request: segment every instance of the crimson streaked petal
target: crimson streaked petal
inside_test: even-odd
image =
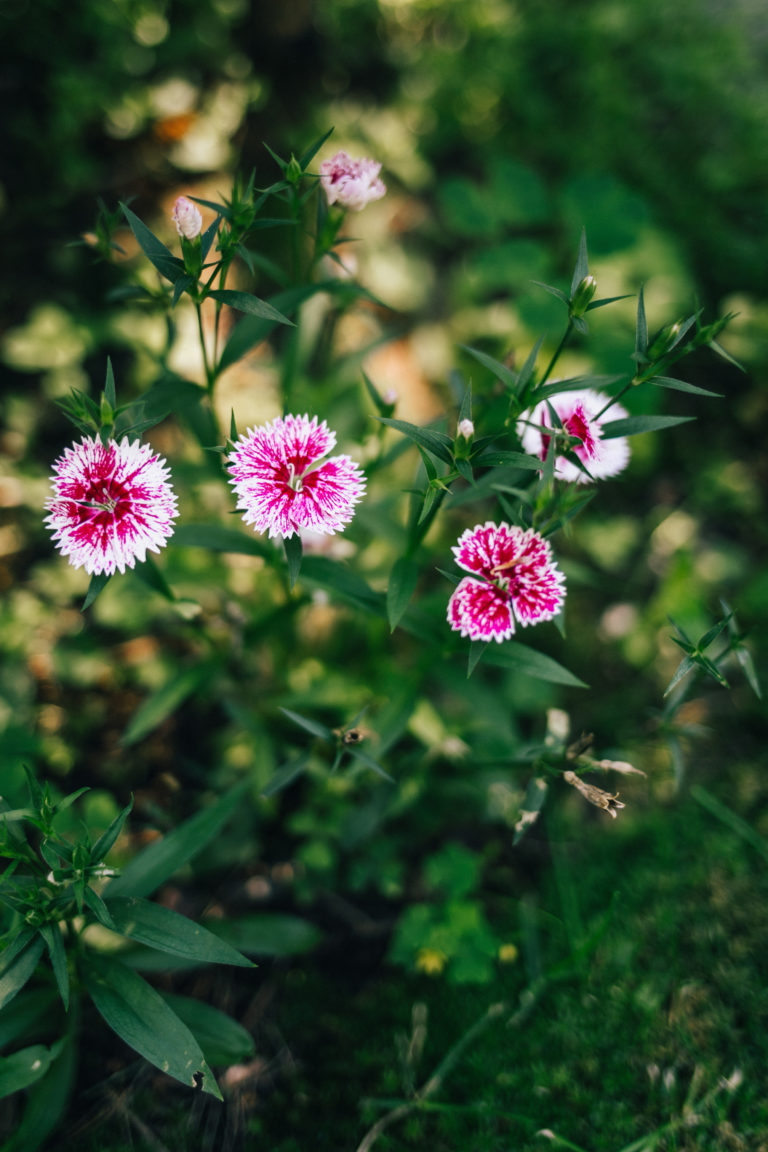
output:
[[[564,456],[556,458],[555,473],[558,479],[586,484],[592,479],[602,479],[615,476],[628,465],[630,451],[627,438],[619,437],[603,440],[602,424],[628,416],[627,411],[618,403],[610,403],[610,398],[591,389],[583,389],[552,396],[521,416],[517,429],[525,451],[542,459],[546,458],[550,437],[539,429],[550,427],[552,423],[548,405],[552,405],[568,434],[579,437],[582,443],[573,447],[572,452],[584,465],[586,472]]]
[[[90,575],[121,573],[146,559],[147,550],[158,552],[174,531],[173,519],[178,515],[175,495],[168,481],[170,474],[163,459],[153,453],[150,446],[124,438],[120,444],[112,440],[105,443],[87,437],[67,450],[55,464],[52,477],[53,494],[46,505],[49,514],[44,521],[52,530],[55,544],[74,567],[84,567]]]
[[[495,640],[499,642],[512,636],[515,630],[515,623],[508,595],[491,584],[466,576],[456,588],[449,601],[447,619],[452,629],[473,640],[486,641]]]
[[[244,520],[258,531],[273,537],[289,538],[304,529],[329,535],[342,530],[354,514],[354,507],[365,492],[365,478],[358,466],[347,455],[321,460],[335,446],[336,436],[326,425],[304,415],[279,418],[242,436],[228,459],[231,479]]]

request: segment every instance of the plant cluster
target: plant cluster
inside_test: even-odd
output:
[[[162,996],[140,975],[141,945],[193,963],[251,964],[216,933],[148,899],[170,875],[208,845],[247,797],[276,801],[302,776],[319,786],[321,813],[299,808],[288,817],[293,835],[325,824],[325,835],[303,843],[306,870],[323,872],[323,851],[350,850],[386,822],[399,831],[377,857],[375,844],[360,864],[355,885],[406,890],[395,857],[404,848],[415,799],[401,765],[413,763],[414,687],[420,692],[443,665],[492,686],[512,676],[575,688],[584,685],[553,656],[513,636],[552,621],[565,644],[569,586],[558,549],[602,482],[629,465],[631,437],[683,424],[692,417],[638,413],[636,396],[657,388],[710,397],[712,393],[675,375],[682,358],[703,347],[728,358],[717,339],[730,317],[703,324],[700,310],[650,331],[640,291],[630,372],[556,377],[565,348],[588,334],[588,317],[619,298],[600,298],[582,232],[569,289],[540,285],[563,306],[563,334],[547,358],[542,336],[518,368],[472,346],[463,350],[480,371],[477,383],[454,377],[455,406],[439,421],[420,426],[397,415],[398,401],[365,375],[356,397],[374,409],[347,422],[343,440],[357,438],[353,456],[338,453],[320,387],[314,391],[299,369],[310,306],[319,300],[330,329],[357,306],[384,307],[349,275],[347,217],[386,195],[378,163],[339,152],[311,170],[327,134],[296,158],[274,157],[280,178],[259,190],[252,174],[220,202],[181,196],[173,210],[179,256],[126,204],[121,217],[104,209],[94,234],[97,253],[110,260],[119,248],[118,222],[123,219],[159,278],[120,284],[114,296],[166,317],[167,337],[155,379],[143,393],[123,402],[110,363],[99,399],[74,391],[61,406],[81,436],[53,465],[46,523],[63,558],[91,577],[82,610],[90,612],[111,579],[132,574],[163,599],[209,654],[146,698],[123,731],[123,746],[138,744],[213,679],[234,719],[247,728],[252,707],[232,624],[221,642],[219,618],[152,557],[178,547],[258,560],[245,603],[251,639],[293,629],[285,651],[296,641],[300,610],[345,605],[332,627],[356,628],[358,618],[373,619],[382,656],[406,683],[403,700],[371,683],[362,710],[351,706],[329,724],[319,692],[266,694],[263,723],[287,722],[314,743],[278,753],[279,768],[268,780],[255,782],[248,773],[210,805],[129,860],[118,876],[108,860],[132,810],[127,803],[97,839],[58,824],[85,789],[59,799],[28,772],[29,804],[0,811],[4,948],[0,956],[0,1001],[12,1045],[35,1032],[58,991],[62,1038],[47,1046],[27,1045],[0,1059],[1,1092],[30,1091],[23,1122],[8,1149],[38,1147],[65,1107],[84,996],[128,1045],[185,1085],[218,1095],[210,1064],[231,1062],[251,1050],[241,1029],[206,1005]],[[475,897],[483,860],[468,848],[453,843],[427,856],[423,878],[436,900],[415,901],[403,914],[391,945],[391,960],[462,982],[489,980],[496,961],[513,962],[517,945],[497,937]],[[571,740],[568,719],[540,707],[534,741],[501,740],[503,817],[517,843],[536,821],[553,784],[573,788],[590,804],[614,818],[625,802],[583,776],[636,770],[593,752],[591,737]],[[216,395],[223,374],[266,341],[281,366],[280,412],[242,433],[234,409],[225,433],[220,426]],[[665,723],[671,731],[684,697],[683,676],[696,669],[724,683],[721,665],[735,654],[757,692],[757,679],[730,608],[697,644],[678,628],[684,659],[670,684]],[[195,312],[203,380],[188,380],[170,367],[178,308]],[[215,482],[229,511],[241,513],[247,532],[216,519],[197,524],[184,513],[196,486],[190,475]],[[449,732],[446,701],[438,691],[420,727],[433,727],[430,754],[454,763],[473,751]],[[142,437],[176,421],[185,432],[184,478]],[[281,261],[265,257],[258,240],[268,231],[287,237]],[[269,298],[231,285],[236,276],[275,282]],[[41,1120],[40,1099],[53,1092],[60,1103]],[[726,632],[728,650],[707,651]],[[491,731],[479,762],[499,738]],[[446,567],[452,554],[461,575]],[[206,227],[201,208],[215,215]]]

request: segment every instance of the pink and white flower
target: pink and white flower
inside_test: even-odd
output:
[[[365,477],[358,465],[345,454],[325,459],[335,445],[337,436],[315,417],[289,415],[252,430],[242,436],[228,458],[232,484],[238,497],[237,507],[244,511],[243,521],[270,536],[289,538],[303,530],[330,535],[343,530],[354,514],[354,505],[364,496]]]
[[[202,228],[202,215],[194,203],[185,196],[181,196],[176,199],[173,212],[173,218],[177,231],[181,237],[191,241],[198,237]]]
[[[583,483],[618,475],[628,464],[630,453],[627,437],[603,438],[603,424],[627,417],[627,411],[618,403],[610,403],[609,398],[593,390],[585,389],[557,394],[538,404],[520,418],[517,429],[525,451],[545,461],[552,435],[545,430],[553,426],[548,404],[552,406],[562,423],[562,431],[582,441],[569,449],[584,465],[586,472],[564,456],[558,456],[555,463],[555,474],[558,479]]]
[[[330,205],[337,203],[342,207],[358,211],[362,209],[369,203],[382,198],[386,192],[386,188],[379,176],[381,164],[369,158],[352,159],[345,151],[339,151],[329,160],[322,162],[320,166],[320,180]]]
[[[560,612],[565,598],[564,577],[553,560],[549,543],[533,529],[526,530],[503,523],[497,525],[489,521],[464,532],[453,549],[457,564],[473,575],[463,578],[449,601],[447,619],[452,629],[473,640],[501,642],[515,634],[516,624],[527,626],[551,619]]]
[[[145,561],[147,549],[157,553],[174,531],[173,519],[177,516],[176,497],[168,480],[170,473],[163,458],[153,453],[151,447],[137,440],[130,443],[126,436],[119,444],[112,439],[105,443],[87,437],[70,448],[56,461],[51,479],[54,494],[46,504],[49,513],[44,522],[53,530],[56,546],[75,568],[84,567],[90,575],[108,574],[134,567],[136,560]]]

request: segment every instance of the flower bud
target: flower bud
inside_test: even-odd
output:
[[[472,420],[468,419],[464,419],[459,422],[457,429],[457,435],[469,441],[474,436],[475,430]]]
[[[570,303],[570,314],[571,318],[578,318],[583,316],[596,293],[597,287],[595,276],[589,275],[582,279],[572,296]]]
[[[177,231],[182,238],[191,241],[198,237],[202,228],[202,216],[197,207],[187,197],[179,196],[174,204],[173,218]]]
[[[302,175],[302,169],[298,160],[292,155],[285,171],[285,178],[290,183],[296,185],[300,182]]]
[[[647,351],[647,355],[651,361],[659,359],[673,348],[676,343],[681,326],[680,322],[676,322],[667,326],[660,331],[654,339]]]

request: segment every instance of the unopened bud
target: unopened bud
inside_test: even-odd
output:
[[[395,390],[390,388],[385,391],[382,395],[382,399],[384,403],[391,406],[395,406],[399,398],[399,394]]]
[[[285,177],[288,182],[295,185],[298,184],[301,179],[302,173],[302,169],[298,160],[292,154],[291,159],[286,168],[285,173]]]
[[[180,236],[187,240],[192,241],[198,237],[202,228],[202,216],[197,207],[186,197],[180,195],[175,202],[173,213],[173,219]]]
[[[570,316],[577,318],[582,317],[586,311],[596,292],[597,288],[597,282],[594,276],[588,275],[582,279],[572,296],[570,303]]]
[[[677,341],[681,326],[679,322],[675,322],[662,329],[657,335],[647,350],[647,354],[650,360],[656,360],[672,349]]]
[[[468,419],[464,419],[459,422],[457,429],[457,434],[467,440],[471,439],[474,436],[475,430],[472,420]]]

